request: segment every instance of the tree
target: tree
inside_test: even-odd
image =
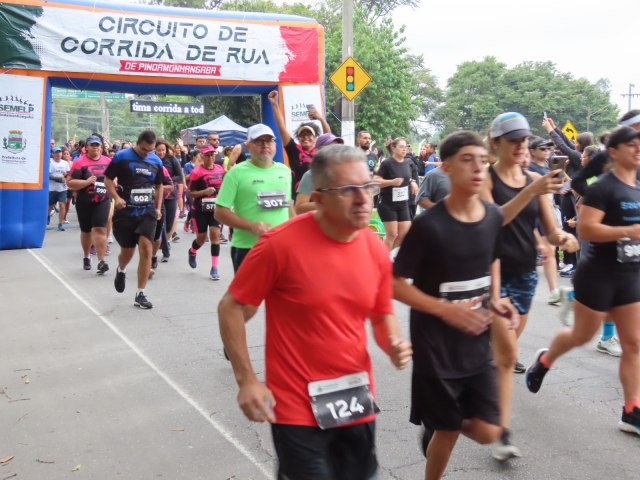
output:
[[[571,74],[558,72],[553,62],[524,62],[510,69],[492,57],[487,57],[483,60],[462,63],[456,72],[448,81],[444,104],[436,111],[434,118],[445,134],[460,128],[485,132],[495,116],[505,111],[518,111],[529,119],[533,132],[540,135],[545,133],[541,127],[543,111],[553,118],[560,127],[569,119],[579,131],[586,131],[587,127],[598,132],[616,125],[617,107],[609,101],[608,81],[602,80],[592,84],[584,78],[574,79]]]

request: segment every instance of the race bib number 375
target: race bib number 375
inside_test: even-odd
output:
[[[311,401],[312,410],[319,427],[323,429],[330,429],[348,424],[369,416],[374,413],[374,404],[369,385],[368,375],[365,371],[354,374],[332,379],[308,383],[308,390]]]

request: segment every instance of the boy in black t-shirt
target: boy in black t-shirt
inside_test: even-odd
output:
[[[488,444],[498,439],[501,433],[497,386],[490,345],[490,327],[492,322],[508,322],[514,329],[519,318],[514,306],[500,302],[500,282],[497,256],[503,216],[498,206],[481,201],[479,193],[486,174],[487,151],[480,137],[472,132],[462,131],[449,135],[441,145],[442,169],[451,179],[451,192],[444,200],[416,218],[401,247],[394,264],[394,297],[411,306],[410,328],[414,354],[413,358],[411,422],[425,427],[423,446],[427,461],[425,476],[427,480],[439,479],[443,474],[456,441],[461,433],[481,444]],[[413,279],[413,285],[407,282],[407,278]]]

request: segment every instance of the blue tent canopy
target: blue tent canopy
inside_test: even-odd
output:
[[[181,131],[181,137],[185,144],[195,144],[196,137],[200,135],[206,135],[211,132],[217,132],[220,136],[220,145],[225,146],[234,146],[245,141],[247,129],[236,123],[224,115],[219,117],[204,124],[186,129]]]

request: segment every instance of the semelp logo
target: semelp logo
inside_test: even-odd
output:
[[[8,151],[15,154],[19,153],[25,150],[27,144],[27,140],[23,135],[23,131],[14,130],[8,131],[8,138],[6,137],[3,138],[3,148]]]
[[[35,107],[33,103],[15,95],[0,95],[0,117],[34,118]]]

